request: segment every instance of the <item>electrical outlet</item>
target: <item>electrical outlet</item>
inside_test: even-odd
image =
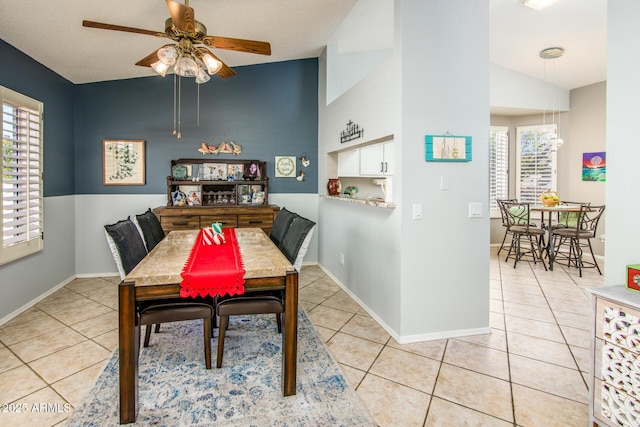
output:
[[[345,263],[345,257],[343,253],[340,253],[340,261],[341,265],[344,265]]]
[[[482,203],[469,203],[469,218],[481,218],[482,216]]]

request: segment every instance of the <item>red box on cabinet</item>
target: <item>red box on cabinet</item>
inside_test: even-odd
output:
[[[632,289],[630,290],[640,291],[640,264],[635,264],[626,266],[627,270],[627,288]]]

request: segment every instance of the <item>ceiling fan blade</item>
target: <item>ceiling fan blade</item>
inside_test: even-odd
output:
[[[161,37],[166,37],[165,33],[154,31],[136,28],[103,23],[85,20],[83,20],[82,25],[85,27],[112,30],[133,33],[156,36]]]
[[[151,53],[142,59],[135,63],[135,65],[140,66],[144,66],[149,67],[154,63],[158,61],[159,61],[157,54],[157,50],[156,50]]]
[[[214,36],[205,36],[202,41],[206,45],[215,48],[251,53],[266,55],[271,55],[271,50],[270,43],[267,42],[233,38]]]
[[[186,5],[177,2],[173,0],[166,0],[167,6],[174,25],[175,27],[184,32],[191,34],[195,32],[195,26],[194,9]]]

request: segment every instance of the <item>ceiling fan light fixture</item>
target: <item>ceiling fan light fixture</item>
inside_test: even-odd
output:
[[[174,72],[178,75],[182,77],[195,77],[197,73],[198,67],[195,61],[189,56],[184,55],[180,55],[176,61],[174,68]]]
[[[151,64],[151,66],[157,73],[163,77],[165,76],[168,69],[169,69],[169,65],[166,64],[161,61],[157,61],[157,62]]]
[[[211,55],[207,53],[202,56],[202,60],[206,66],[207,70],[210,75],[213,75],[220,71],[222,67],[222,63]]]
[[[205,72],[203,68],[199,67],[197,73],[195,77],[195,81],[198,85],[199,84],[205,83],[209,81],[211,77]]]
[[[160,61],[168,66],[174,65],[178,56],[177,50],[176,50],[175,46],[171,45],[160,48],[157,52],[157,55]]]

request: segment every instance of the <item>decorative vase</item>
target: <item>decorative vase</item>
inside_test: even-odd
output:
[[[341,184],[340,179],[336,178],[333,178],[328,180],[327,188],[329,196],[330,195],[339,195],[341,191]]]

